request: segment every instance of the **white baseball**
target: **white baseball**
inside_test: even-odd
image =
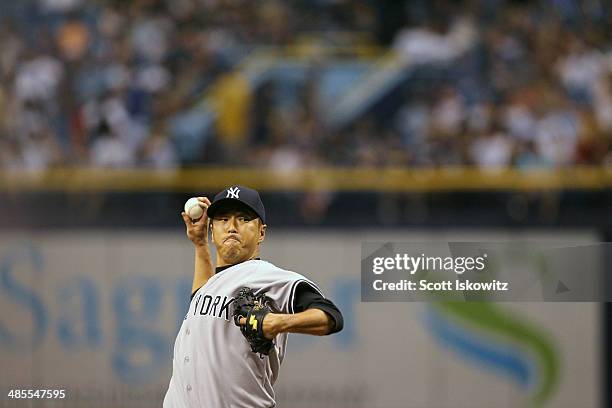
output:
[[[196,220],[202,217],[203,213],[203,209],[199,204],[199,200],[195,197],[193,197],[186,201],[184,208],[185,213],[187,213],[192,220]]]

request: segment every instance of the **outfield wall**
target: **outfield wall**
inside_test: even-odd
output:
[[[538,402],[551,407],[598,407],[600,399],[600,309],[596,303],[526,303],[476,304],[459,320],[452,304],[443,307],[422,303],[360,303],[360,244],[364,241],[492,241],[531,240],[595,242],[595,234],[588,231],[551,232],[431,231],[334,231],[270,230],[264,245],[263,258],[311,277],[342,310],[347,324],[342,332],[325,338],[295,335],[289,338],[288,354],[276,386],[280,407],[516,407]],[[0,372],[1,406],[25,406],[23,401],[9,400],[6,395],[11,388],[31,389],[36,388],[66,389],[65,401],[35,402],[31,406],[159,406],[169,380],[173,342],[187,306],[191,284],[193,256],[192,248],[182,232],[93,231],[34,232],[0,232]]]

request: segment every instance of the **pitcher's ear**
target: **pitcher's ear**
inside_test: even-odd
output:
[[[258,240],[258,244],[259,243],[263,242],[265,238],[267,225],[265,224],[261,224],[260,232],[260,236]]]

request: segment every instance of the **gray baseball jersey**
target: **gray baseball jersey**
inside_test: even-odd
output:
[[[260,260],[251,260],[233,266],[215,274],[194,295],[175,342],[173,358],[173,372],[163,404],[163,408],[187,408],[196,407],[219,408],[223,407],[240,408],[269,408],[275,406],[275,395],[272,387],[277,378],[286,351],[287,333],[279,334],[275,340],[275,346],[269,355],[261,357],[251,351],[248,343],[232,320],[231,305],[234,296],[240,288],[247,286],[257,293],[264,292],[271,298],[282,313],[293,313],[293,299],[298,282],[308,282],[316,291],[321,292],[314,283],[297,273],[281,269],[268,262]]]

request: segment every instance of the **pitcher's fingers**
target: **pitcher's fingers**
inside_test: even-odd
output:
[[[190,217],[185,212],[181,212],[181,215],[183,219],[186,226],[189,226],[191,222]]]
[[[210,200],[206,197],[198,197],[198,200],[201,205],[202,203],[204,207],[207,208],[211,204]]]

